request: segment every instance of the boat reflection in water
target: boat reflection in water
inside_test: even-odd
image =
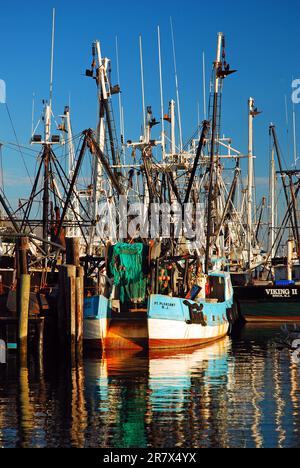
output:
[[[102,360],[85,362],[86,388],[86,399],[89,415],[89,443],[96,444],[90,438],[98,434],[100,446],[113,448],[138,447],[170,448],[175,447],[193,448],[212,447],[291,447],[300,445],[300,438],[296,429],[300,427],[300,369],[293,365],[289,351],[279,351],[274,344],[274,338],[280,329],[268,326],[260,329],[248,325],[239,337],[232,339],[226,338],[207,347],[177,351],[156,351],[149,354],[136,354],[124,352],[104,354]]]
[[[135,354],[131,352],[109,352],[104,355],[101,361],[85,361],[85,370],[87,388],[86,397],[88,406],[93,405],[95,411],[97,407],[102,414],[101,427],[96,426],[92,432],[99,431],[104,434],[100,436],[109,447],[145,447],[149,446],[158,447],[170,447],[178,445],[195,447],[199,445],[199,430],[203,429],[203,420],[207,418],[207,409],[202,407],[201,395],[205,393],[205,387],[208,382],[217,386],[226,382],[228,373],[228,353],[230,349],[231,342],[228,337],[207,347],[178,351],[156,351],[149,354]],[[95,395],[99,401],[95,406]],[[199,426],[194,433],[195,425]],[[203,419],[200,413],[204,412]]]
[[[293,363],[290,351],[286,349],[280,350],[274,343],[274,338],[280,333],[280,327],[247,325],[237,337],[227,338],[207,347],[170,352],[166,351],[134,354],[130,352],[112,353],[85,359],[83,363],[73,368],[49,363],[42,367],[38,364],[30,363],[30,367],[18,369],[15,361],[10,355],[8,367],[0,369],[0,447],[40,447],[151,448],[252,447],[300,447],[300,366]]]

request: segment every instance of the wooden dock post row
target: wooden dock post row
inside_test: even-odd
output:
[[[65,349],[73,363],[76,358],[81,359],[83,348],[83,312],[84,290],[84,269],[80,266],[79,251],[79,238],[66,238],[66,252],[67,264],[60,267],[59,278],[58,322],[58,329],[61,346]]]

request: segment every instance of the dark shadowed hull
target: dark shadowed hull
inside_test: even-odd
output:
[[[277,287],[273,286],[256,285],[254,286],[243,286],[234,288],[236,298],[240,308],[240,311],[245,320],[251,322],[300,322],[300,286]]]

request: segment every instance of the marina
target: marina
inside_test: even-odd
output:
[[[112,449],[286,448],[299,447],[300,305],[300,247],[298,127],[294,93],[290,106],[285,95],[285,124],[261,90],[263,81],[244,79],[248,67],[244,57],[254,49],[248,40],[242,56],[236,35],[216,29],[218,22],[205,37],[207,52],[197,50],[197,92],[193,88],[194,77],[189,66],[179,71],[178,43],[183,40],[169,14],[167,37],[165,23],[151,28],[151,54],[147,33],[136,35],[136,60],[134,64],[117,36],[108,40],[103,28],[94,28],[100,39],[74,38],[78,51],[76,69],[82,80],[57,79],[64,69],[62,12],[54,6],[48,28],[37,47],[49,47],[50,79],[41,74],[38,81],[43,83],[43,99],[38,101],[33,93],[30,143],[20,143],[9,106],[9,87],[0,79],[0,104],[5,110],[15,141],[9,142],[3,128],[0,133],[0,448],[87,448]],[[187,89],[197,118],[184,110],[179,78],[182,72],[191,80]],[[10,155],[13,148],[19,153],[14,169],[27,183],[9,188]],[[78,86],[73,106],[70,93],[62,107],[61,90],[65,84]],[[209,81],[207,72],[208,58],[212,67]]]

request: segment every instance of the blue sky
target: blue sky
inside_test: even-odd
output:
[[[95,126],[97,102],[94,83],[82,75],[91,64],[91,43],[96,39],[101,40],[103,55],[112,58],[113,75],[116,83],[115,36],[119,41],[120,69],[122,94],[125,111],[126,138],[138,139],[142,122],[138,35],[143,35],[146,97],[146,105],[152,105],[156,117],[160,117],[158,65],[156,27],[160,24],[162,45],[165,107],[167,113],[169,99],[176,98],[173,69],[170,27],[170,15],[173,20],[175,37],[184,135],[186,140],[193,134],[197,123],[197,106],[199,101],[202,110],[202,50],[206,53],[207,81],[209,79],[216,48],[216,36],[219,30],[226,34],[227,58],[232,67],[238,69],[238,73],[225,81],[224,88],[222,129],[242,152],[247,152],[247,100],[252,96],[263,113],[255,122],[255,136],[256,170],[258,181],[262,184],[268,175],[269,146],[268,127],[271,121],[277,125],[281,146],[288,164],[292,164],[292,153],[288,154],[284,96],[288,99],[290,127],[290,147],[292,147],[292,118],[291,85],[292,77],[300,79],[299,0],[238,2],[234,0],[207,2],[187,0],[183,2],[165,0],[139,1],[64,1],[1,2],[0,31],[0,78],[7,83],[7,101],[20,144],[27,144],[30,138],[32,94],[36,94],[36,119],[42,110],[41,100],[49,96],[50,43],[52,6],[56,8],[56,34],[54,80],[54,113],[59,116],[71,98],[73,129],[76,134],[86,128]],[[13,202],[27,195],[30,187],[19,152],[3,147],[3,160],[7,194]],[[0,105],[0,141],[15,141],[5,106]],[[35,161],[33,152],[24,151],[24,156],[30,172],[34,173]],[[300,104],[296,108],[298,138],[300,126]],[[119,109],[115,100],[116,118]]]

